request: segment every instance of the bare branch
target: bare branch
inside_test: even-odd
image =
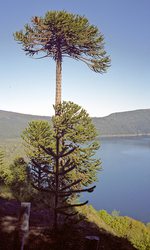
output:
[[[32,186],[39,191],[47,192],[52,193],[56,193],[54,192],[56,191],[52,190],[45,188],[38,187],[33,183],[31,183]]]
[[[58,210],[70,208],[78,206],[82,206],[87,204],[88,203],[88,199],[86,202],[77,204],[72,204],[65,206],[56,208],[56,210]]]
[[[82,179],[78,179],[80,180],[75,181],[69,185],[65,187],[60,190],[61,191],[68,189],[75,185],[76,185],[82,181]]]
[[[85,189],[77,190],[73,190],[66,192],[60,192],[62,191],[58,192],[61,194],[59,196],[61,197],[70,196],[74,193],[90,192],[93,192],[96,186],[93,186],[93,187]]]
[[[64,157],[70,154],[75,151],[78,147],[74,147],[74,148],[70,150],[66,153],[61,156],[62,157]]]
[[[73,166],[62,172],[59,172],[59,175],[64,175],[73,170],[73,168],[74,170],[76,166],[74,164]]]
[[[52,148],[48,147],[50,148],[45,148],[44,146],[40,145],[41,148],[48,154],[52,156],[53,156],[56,160],[57,156],[54,152]]]

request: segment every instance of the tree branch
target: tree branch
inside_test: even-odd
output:
[[[68,213],[67,213],[63,211],[59,210],[58,212],[68,217],[74,216],[78,214],[80,212]]]
[[[50,148],[45,148],[44,146],[40,145],[41,148],[48,154],[52,156],[53,156],[56,160],[57,156],[54,152],[52,148],[48,147]]]
[[[60,190],[61,191],[65,190],[81,182],[82,180],[83,179],[78,179],[80,180],[75,181],[69,185],[65,187]]]
[[[58,192],[61,194],[59,196],[61,197],[70,196],[74,193],[90,192],[93,192],[95,187],[97,186],[93,186],[93,187],[85,189],[79,190],[72,190],[68,192],[60,192],[62,191]]]
[[[88,203],[88,199],[86,202],[77,204],[71,204],[63,207],[59,207],[55,209],[58,210],[59,210],[73,207],[86,205]]]
[[[66,170],[62,172],[59,172],[59,175],[64,175],[69,172],[73,170],[76,166],[74,164],[73,166]]]
[[[61,156],[62,158],[70,154],[75,151],[78,147],[75,147],[69,151]]]

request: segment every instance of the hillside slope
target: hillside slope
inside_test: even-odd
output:
[[[126,112],[114,113],[108,116],[99,118],[93,118],[93,121],[96,126],[97,129],[100,134],[100,136],[123,136],[150,135],[150,109],[144,109],[142,110],[130,111]],[[51,118],[47,116],[38,116],[22,114],[12,112],[4,111],[0,111],[0,139],[14,139],[19,138],[22,131],[27,125],[29,121],[34,120],[42,120],[40,119],[48,120]]]
[[[22,132],[27,125],[29,121],[34,120],[49,120],[49,117],[42,116],[38,116],[22,114],[13,112],[5,111],[1,111],[0,109],[0,139],[15,139],[19,138]]]
[[[141,110],[131,111],[116,113],[114,113],[108,116],[100,118],[93,118],[93,120],[101,136],[120,136],[145,135],[149,135],[150,133],[150,109],[145,109]]]

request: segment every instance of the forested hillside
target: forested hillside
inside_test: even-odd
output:
[[[22,114],[13,112],[5,111],[0,111],[0,139],[15,139],[20,138],[20,136],[22,132],[27,125],[29,121],[34,120],[48,120],[49,118],[50,117],[41,116],[37,116]]]
[[[135,135],[133,136],[140,135],[149,135],[150,133],[150,109],[145,109],[141,110],[131,111],[126,112],[114,113],[108,116],[100,118],[93,118],[93,120],[101,136],[130,136]]]
[[[131,111],[126,112],[114,113],[108,116],[99,118],[93,118],[93,120],[100,135],[101,136],[121,136],[146,135],[150,135],[150,109],[141,110]],[[51,118],[47,116],[38,116],[22,114],[12,112],[4,111],[0,111],[0,138],[1,140],[10,139],[15,139],[19,138],[22,131],[27,125],[29,121],[34,120],[48,120]]]

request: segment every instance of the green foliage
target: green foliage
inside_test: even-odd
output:
[[[87,112],[78,105],[71,102],[63,102],[62,104],[55,107],[55,112],[62,115],[52,117],[52,120],[55,132],[59,134],[63,133],[63,140],[70,143],[70,147],[76,147],[76,148],[69,157],[72,162],[76,165],[76,168],[70,173],[67,175],[73,180],[82,179],[81,184],[85,186],[91,184],[96,181],[97,171],[100,170],[100,161],[94,157],[95,153],[99,148],[99,144],[96,139],[97,133],[95,126],[93,124],[92,120],[89,116]]]
[[[102,73],[106,71],[110,63],[110,58],[106,54],[104,47],[104,37],[99,31],[97,27],[89,24],[89,21],[85,17],[68,13],[65,11],[48,11],[44,17],[33,17],[31,21],[31,25],[27,24],[24,26],[24,30],[18,31],[20,32],[15,32],[14,37],[18,42],[22,44],[24,50],[31,56],[33,56],[39,53],[43,54],[46,57],[51,57],[55,60],[59,59],[62,60],[62,57],[69,56],[75,59],[80,60],[87,64],[90,68],[96,72]]]
[[[87,112],[78,105],[73,103],[74,102],[63,102],[62,104],[55,106],[54,105],[55,113],[61,114],[62,115],[54,116],[52,119],[53,125],[54,127],[58,132],[59,133],[63,132],[64,134],[63,136],[64,140],[68,140],[73,142],[74,143],[78,143],[82,144],[89,141],[94,140],[97,135],[97,133],[94,125],[91,118],[89,116]]]
[[[91,206],[85,206],[78,209],[83,216],[85,216],[86,220],[90,222],[94,222],[94,224],[98,226],[100,229],[104,229],[107,233],[110,233],[119,237],[127,238],[128,240],[136,249],[141,250],[150,250],[150,231],[148,227],[141,222],[133,219],[129,217],[117,216],[113,216],[108,213],[104,210],[97,211]]]
[[[22,157],[19,157],[15,159],[13,163],[9,165],[9,170],[11,174],[6,175],[6,178],[5,179],[7,184],[18,182],[24,182],[27,178],[27,165]]]
[[[128,239],[133,245],[135,247],[140,250],[149,250],[150,248],[150,232],[146,226],[142,223],[138,221],[132,219],[128,217],[118,216],[113,216],[109,214],[104,210],[102,210],[98,212],[98,213],[101,219],[109,225],[115,232],[119,237],[124,237]]]
[[[22,136],[25,142],[26,146],[26,152],[29,159],[35,158],[40,164],[54,164],[54,159],[44,151],[42,147],[47,148],[51,148],[56,154],[56,138],[57,136],[67,144],[67,147],[70,148],[75,147],[75,149],[69,157],[70,161],[73,161],[73,164],[77,167],[70,173],[67,175],[73,180],[82,179],[82,184],[87,185],[91,183],[96,180],[96,174],[99,169],[100,161],[94,158],[94,154],[99,147],[99,143],[95,140],[97,133],[91,119],[85,110],[84,110],[78,105],[71,102],[63,102],[62,104],[57,106],[57,112],[60,112],[61,115],[52,117],[52,125],[46,121],[34,121],[30,122],[28,127],[24,131]],[[62,147],[66,147],[65,143]],[[66,156],[66,160],[68,160],[68,156]]]
[[[46,158],[46,152],[45,154],[40,146],[41,145],[45,147],[54,147],[54,142],[52,146],[52,142],[54,139],[52,127],[47,121],[33,121],[31,122],[30,122],[27,128],[23,131],[22,136],[23,139],[25,143],[23,144],[28,147],[26,147],[26,153],[29,158],[35,157],[36,158],[41,159]]]
[[[99,228],[104,230],[114,235],[116,235],[115,231],[111,228],[107,222],[102,219],[101,218],[99,215],[98,211],[94,209],[92,205],[88,205],[81,207],[77,208],[78,212],[79,210],[80,215],[85,217],[85,220],[91,223],[94,223],[94,225],[99,227]],[[106,212],[105,210],[101,210],[103,214],[104,213]]]
[[[100,168],[100,161],[94,158],[95,152],[99,148],[99,144],[96,141],[96,130],[91,119],[85,110],[84,110],[79,106],[71,102],[63,102],[62,104],[54,107],[57,114],[56,116],[52,117],[52,125],[45,121],[32,121],[23,133],[23,138],[25,142],[27,150],[26,150],[29,161],[30,176],[33,186],[38,190],[50,193],[55,199],[54,210],[58,213],[68,214],[65,210],[75,206],[83,205],[86,203],[78,204],[72,204],[72,201],[76,199],[81,192],[92,192],[95,187],[83,188],[83,187],[93,183],[96,179],[97,172]]]
[[[12,164],[4,166],[6,167],[4,168],[3,169],[3,175],[4,183],[9,187],[12,194],[17,200],[23,201],[27,201],[31,199],[33,194],[32,195],[33,190],[31,187],[31,185],[28,178],[28,168],[26,163],[22,157],[17,157]]]

